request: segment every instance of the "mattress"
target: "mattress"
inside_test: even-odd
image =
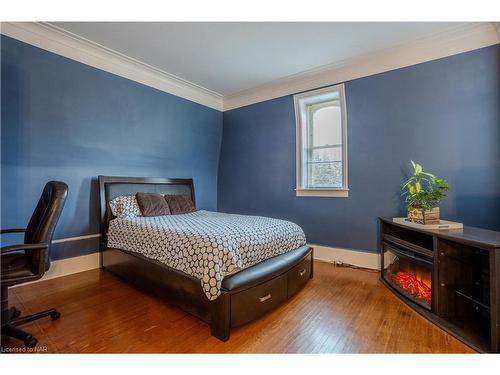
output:
[[[108,247],[139,253],[199,279],[202,287],[208,299],[213,300],[220,296],[222,279],[226,276],[270,258],[300,247],[306,243],[304,232],[298,225],[288,221],[258,216],[229,214],[202,210],[186,214],[149,217],[117,218],[110,221],[108,233]]]

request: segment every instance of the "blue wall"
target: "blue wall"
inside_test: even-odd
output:
[[[376,250],[377,217],[403,215],[405,211],[400,196],[400,185],[409,169],[410,159],[419,161],[429,170],[449,179],[452,191],[441,206],[442,216],[447,219],[462,221],[469,225],[500,230],[500,47],[497,45],[443,59],[351,81],[345,83],[348,117],[349,198],[295,197],[295,121],[292,95],[225,112],[219,176],[219,211],[263,215],[293,220],[303,227],[310,243],[372,251]]]
[[[410,158],[418,161],[431,170],[449,179],[453,190],[441,206],[444,217],[471,225],[500,230],[500,49],[498,45],[407,68],[346,82],[349,137],[349,198],[295,197],[295,123],[292,97],[288,96],[222,113],[206,107],[62,57],[12,39],[1,36],[1,212],[2,228],[25,226],[45,182],[51,178],[68,182],[70,193],[55,239],[98,233],[97,175],[194,177],[196,186],[198,207],[206,209],[271,216],[293,220],[303,227],[311,243],[373,251],[376,247],[376,217],[403,214],[404,210],[399,193],[399,186],[407,171]],[[63,243],[53,247],[52,259],[57,259],[94,252],[98,246],[96,239]],[[219,159],[223,123],[222,151]]]
[[[215,210],[217,206],[217,173],[222,130],[222,116],[220,112],[31,46],[2,35],[1,42],[1,228],[22,227],[26,225],[46,181],[53,179],[65,181],[69,186],[69,197],[54,238],[63,238],[98,233],[98,215],[97,186],[94,179],[99,175],[194,177],[198,207]],[[94,252],[99,248],[97,239],[82,241],[74,241],[54,246],[51,258],[56,259]]]

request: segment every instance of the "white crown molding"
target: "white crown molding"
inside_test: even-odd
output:
[[[81,37],[61,29],[51,24],[34,22],[1,22],[1,33],[29,44],[71,59],[160,90],[221,111],[223,102],[222,96],[219,94],[129,57]]]
[[[457,54],[496,44],[500,42],[500,23],[472,23],[430,36],[405,44],[304,72],[230,95],[224,96],[132,58],[47,23],[29,22],[1,22],[0,33],[57,54],[160,90],[221,111],[225,111],[276,98],[393,70]]]
[[[495,22],[493,23],[496,29],[499,40],[500,38],[500,22]]]
[[[500,39],[498,32],[498,26],[491,23],[472,23],[417,40],[412,43],[404,44],[387,49],[304,72],[294,75],[250,89],[224,97],[223,110],[225,111],[268,100],[343,82],[380,73],[413,65],[489,46],[499,43]]]

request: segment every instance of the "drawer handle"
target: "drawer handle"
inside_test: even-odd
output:
[[[266,295],[259,298],[259,301],[262,302],[263,302],[270,299],[271,297],[271,293],[270,293],[266,294]]]
[[[303,276],[306,272],[306,269],[303,269],[299,271],[299,276]]]

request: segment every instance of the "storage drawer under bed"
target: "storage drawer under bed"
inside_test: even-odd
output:
[[[257,285],[243,291],[231,295],[231,326],[234,327],[247,323],[258,318],[278,306],[303,288],[311,276],[312,268],[312,257],[310,253],[293,267],[281,275]]]
[[[231,296],[231,326],[233,327],[241,325],[253,320],[263,315],[267,312],[279,305],[287,299],[287,272],[268,281],[255,286],[246,290],[236,293]]]
[[[312,264],[312,259],[311,255],[307,255],[302,261],[287,272],[287,296],[290,297],[302,289],[307,282],[311,275]]]

